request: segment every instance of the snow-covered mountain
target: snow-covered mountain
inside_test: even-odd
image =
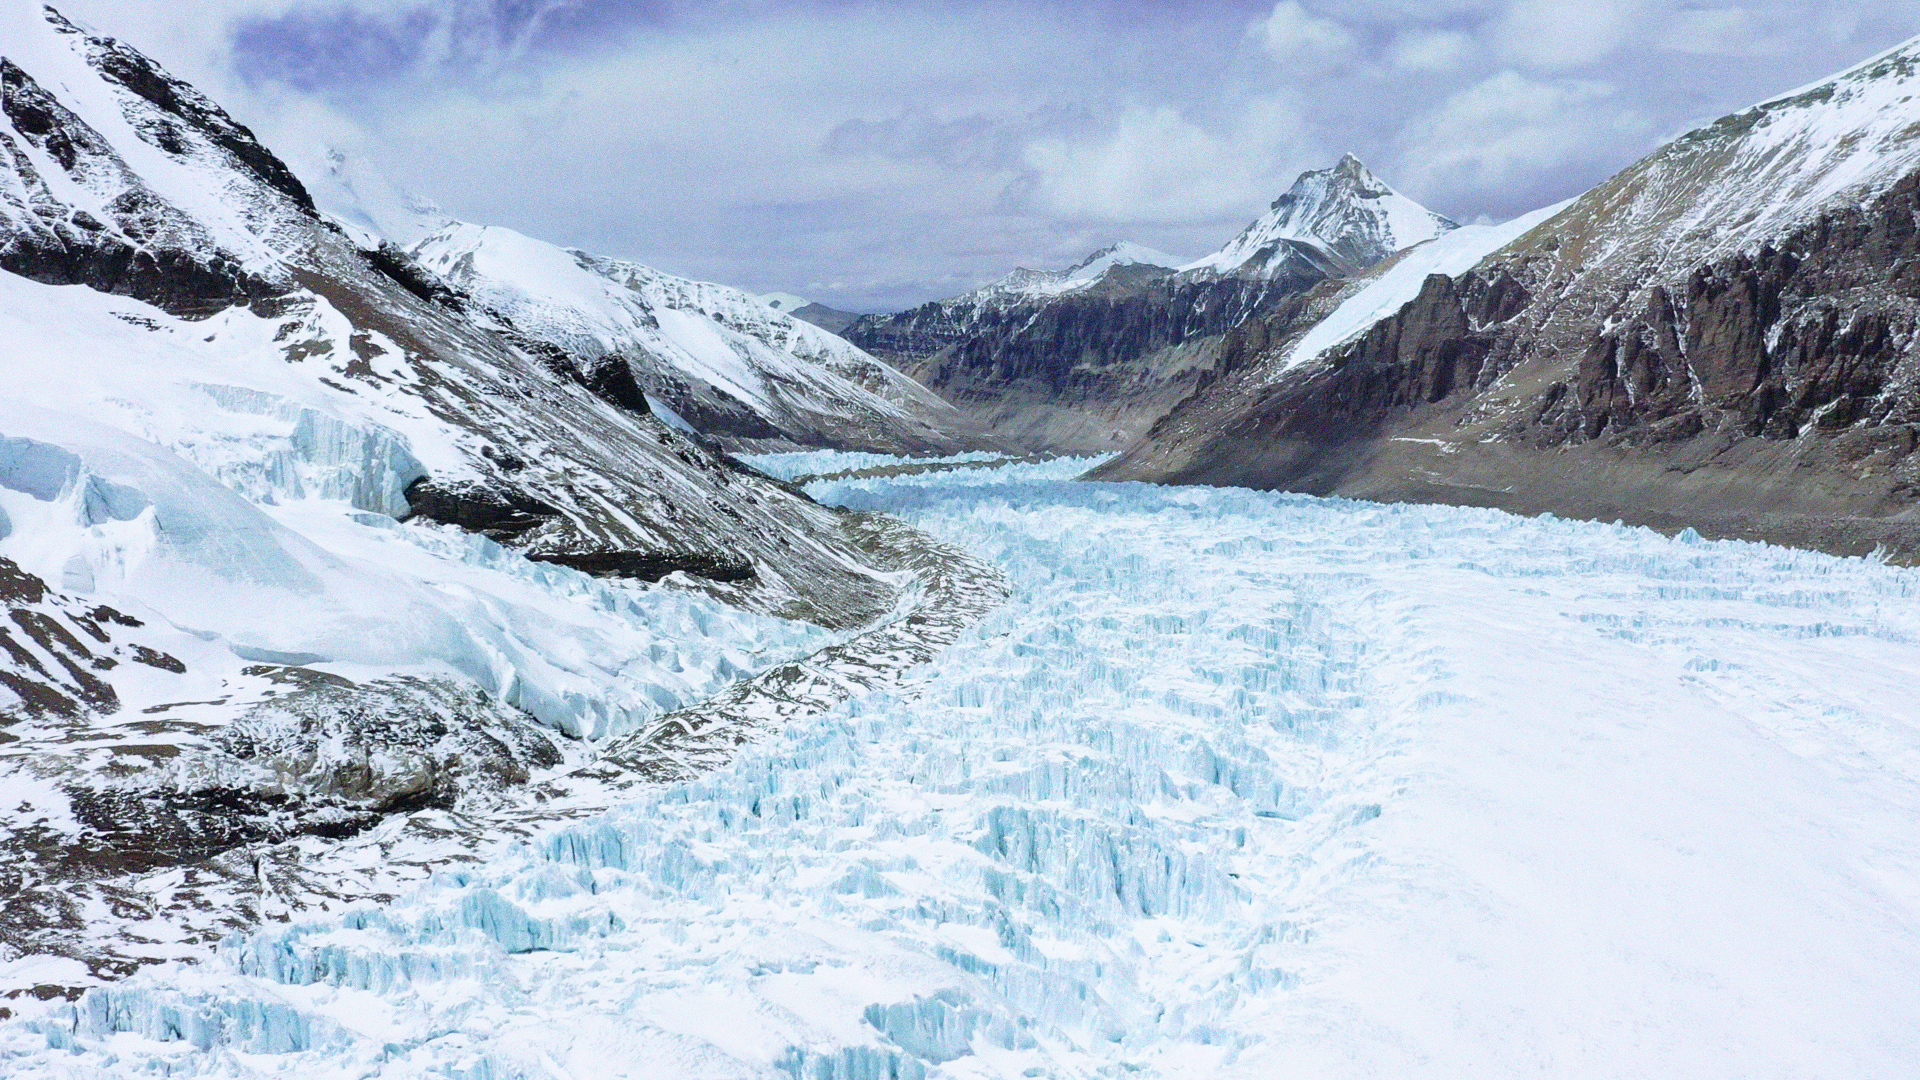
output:
[[[1803,543],[1860,554],[1879,547],[1919,556],[1920,387],[1914,343],[1920,340],[1920,239],[1920,38],[1832,78],[1742,111],[1682,136],[1578,199],[1502,228],[1460,230],[1298,310],[1277,313],[1243,335],[1248,362],[1185,405],[1103,476],[1237,482],[1376,498],[1455,500]]]
[[[252,840],[354,832],[401,808],[471,808],[588,752],[588,741],[643,731],[664,713],[921,602],[917,574],[869,528],[723,456],[635,402],[620,405],[561,373],[539,343],[457,292],[388,239],[391,218],[341,224],[319,211],[308,185],[217,105],[131,48],[21,0],[0,6],[0,605],[28,638],[0,641],[0,778],[14,794],[0,844],[19,871],[3,938],[8,949],[54,948],[102,910],[148,910],[136,875]],[[717,363],[756,333],[817,345],[823,359],[894,393],[900,382],[836,341],[756,307],[733,340],[710,328]],[[350,185],[364,207],[363,178],[343,171],[318,186]],[[656,320],[704,326],[663,302]],[[564,256],[581,280],[612,284]],[[402,203],[408,221],[432,210]]]
[[[311,190],[316,206],[366,248],[389,244],[478,305],[521,345],[624,407],[644,410],[643,395],[701,433],[733,449],[812,445],[898,452],[949,451],[975,442],[956,413],[936,396],[823,327],[837,313],[788,293],[753,296],[731,287],[675,277],[637,263],[561,248],[506,228],[460,222],[432,202],[394,184],[359,157],[328,149],[321,158]]]
[[[360,156],[331,147],[321,147],[310,167],[298,170],[305,178],[317,209],[345,228],[362,247],[376,247],[384,240],[406,249],[457,221],[432,200],[402,188]],[[304,166],[299,156],[291,156],[290,160]]]
[[[1327,280],[1355,274],[1401,250],[1431,241],[1457,226],[1392,190],[1350,154],[1332,168],[1304,174],[1269,210],[1220,251],[1190,262],[1133,243],[1113,244],[1063,272],[1022,269],[975,291],[896,314],[864,317],[846,330],[847,338],[935,389],[985,429],[1032,449],[1086,452],[1117,449],[1130,443],[1221,365],[1228,334],[1252,317],[1298,298]]]
[[[1005,277],[971,292],[940,303],[950,306],[977,305],[1008,305],[1041,300],[1091,289],[1103,282],[1114,269],[1137,267],[1170,272],[1182,262],[1179,258],[1130,241],[1122,241],[1096,251],[1074,266],[1058,271],[1017,268]],[[1127,283],[1139,280],[1139,275],[1130,275]]]
[[[1313,267],[1331,262],[1340,276],[1356,274],[1402,250],[1425,243],[1459,226],[1390,188],[1350,152],[1330,169],[1305,172],[1270,209],[1218,252],[1180,267],[1181,271],[1272,277],[1302,262]]]
[[[636,391],[664,403],[700,431],[731,445],[780,444],[891,451],[946,451],[962,447],[958,414],[929,391],[840,338],[733,288],[675,277],[639,264],[560,248],[504,228],[455,222],[413,244],[411,253],[421,264],[487,309],[504,317],[522,342],[555,356],[612,401],[637,408]]]

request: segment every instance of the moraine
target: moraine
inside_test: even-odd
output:
[[[888,513],[1004,569],[1012,597],[910,678],[750,739],[727,765],[685,781],[631,789],[614,808],[551,823],[395,896],[234,936],[202,964],[152,968],[72,1003],[20,999],[0,1029],[0,1074],[361,1077],[1221,1077],[1407,1075],[1898,1075],[1920,1054],[1920,1004],[1909,991],[1920,956],[1920,732],[1904,703],[1920,657],[1920,571],[1787,549],[1469,509],[1375,504],[1243,491],[1068,482],[1089,460],[813,481],[821,501]],[[760,458],[769,472],[833,473],[830,457]]]

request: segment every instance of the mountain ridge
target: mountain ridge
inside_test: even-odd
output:
[[[1725,117],[1680,136],[1477,261],[1425,279],[1416,296],[1321,350],[1299,348],[1313,320],[1274,318],[1246,329],[1232,365],[1120,459],[1095,472],[1102,478],[1243,484],[1392,500],[1465,502],[1816,546],[1843,553],[1917,557],[1915,427],[1920,422],[1910,346],[1920,328],[1914,217],[1920,184],[1920,38],[1822,81]]]
[[[847,329],[846,338],[934,389],[980,427],[1031,451],[1084,453],[1115,451],[1131,443],[1216,369],[1227,334],[1262,311],[1294,303],[1327,280],[1341,278],[1394,253],[1402,232],[1416,245],[1448,231],[1454,225],[1401,196],[1349,154],[1329,169],[1306,172],[1270,208],[1217,253],[1185,264],[1170,256],[1114,244],[1065,271],[1022,270],[975,291],[896,314],[863,317]]]

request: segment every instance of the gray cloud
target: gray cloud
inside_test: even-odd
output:
[[[1456,218],[1505,218],[1578,193],[1685,128],[1847,66],[1920,31],[1920,0],[1755,0],[1254,0],[1250,2],[1075,0],[1054,5],[823,0],[211,0],[184,8],[172,0],[68,0],[76,13],[140,46],[221,96],[284,151],[323,140],[344,144],[459,215],[749,288],[797,290],[846,307],[886,309],[966,288],[1017,265],[1063,265],[1119,237],[1194,256],[1218,246],[1302,172],[1352,149],[1407,193]]]

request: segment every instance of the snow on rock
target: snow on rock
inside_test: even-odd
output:
[[[377,248],[383,239],[406,248],[455,222],[453,218],[431,200],[399,187],[362,157],[333,147],[323,148],[316,161],[304,161],[298,153],[291,156],[295,169],[312,180],[309,189],[319,210],[347,228],[362,247]]]
[[[1132,266],[1155,267],[1171,270],[1182,262],[1179,258],[1130,241],[1123,241],[1094,252],[1081,262],[1065,270],[1050,271],[1019,268],[1000,280],[947,302],[952,305],[967,302],[989,305],[1039,300],[1084,291],[1100,283],[1115,268]]]
[[[609,368],[668,404],[696,427],[716,437],[920,449],[952,445],[938,425],[951,423],[951,409],[923,388],[839,337],[735,289],[670,276],[639,264],[559,248],[504,228],[455,222],[415,243],[411,252],[422,264],[510,321],[515,330],[572,358],[591,380],[604,382]]]
[[[1337,307],[1317,323],[1297,342],[1284,360],[1273,369],[1275,375],[1315,359],[1326,351],[1353,339],[1415,299],[1429,276],[1437,274],[1451,277],[1467,272],[1487,257],[1572,205],[1570,201],[1533,212],[1497,226],[1464,226],[1416,246],[1347,286]]]
[[[1330,257],[1343,272],[1355,273],[1401,250],[1429,241],[1458,227],[1455,223],[1430,211],[1385,184],[1350,153],[1330,169],[1303,173],[1290,190],[1273,203],[1269,213],[1254,222],[1220,251],[1179,268],[1184,272],[1272,276],[1289,266],[1297,248]]]
[[[1607,235],[1591,237],[1569,254],[1583,270],[1604,265],[1617,254],[1659,259],[1661,275],[1672,277],[1738,253],[1749,253],[1846,199],[1864,205],[1920,168],[1920,139],[1915,139],[1915,95],[1920,92],[1920,38],[1915,38],[1832,78],[1756,106],[1689,133],[1580,200],[1570,212],[1562,231],[1576,232],[1583,220],[1604,221]],[[1628,238],[1655,238],[1653,251],[1615,250]]]
[[[1920,895],[1920,733],[1905,703],[1920,656],[1920,573],[1861,560],[1473,509],[1358,503],[1247,491],[1069,483],[1086,460],[816,483],[818,497],[896,514],[1003,565],[1015,598],[905,689],[869,695],[739,753],[729,767],[536,836],[521,851],[459,869],[392,901],[234,936],[213,963],[148,972],[73,1002],[20,1000],[0,1030],[0,1075],[687,1077],[1200,1077],[1345,1076],[1900,1075],[1920,1053],[1915,904]]]

